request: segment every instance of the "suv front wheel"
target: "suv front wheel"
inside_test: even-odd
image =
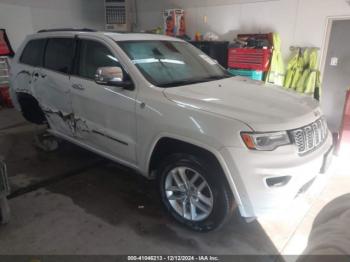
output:
[[[162,201],[169,212],[177,221],[196,231],[206,232],[216,229],[223,225],[232,215],[234,208],[234,202],[232,194],[229,189],[221,170],[208,160],[187,154],[174,154],[167,158],[163,162],[158,171],[159,184]]]

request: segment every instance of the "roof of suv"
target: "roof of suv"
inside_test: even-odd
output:
[[[58,36],[67,35],[92,35],[96,36],[97,35],[106,36],[114,40],[115,41],[128,41],[149,40],[172,41],[181,41],[183,40],[177,38],[171,37],[164,35],[155,34],[141,33],[123,33],[105,32],[101,31],[83,30],[82,31],[76,30],[62,30],[58,29],[57,31],[53,30],[45,30],[39,31],[36,35],[35,33],[35,37],[39,36],[46,37]]]
[[[144,40],[154,40],[173,41],[181,41],[181,40],[176,38],[163,35],[156,34],[136,33],[127,33],[123,34],[115,33],[111,33],[103,32],[103,34],[111,38],[116,41]]]

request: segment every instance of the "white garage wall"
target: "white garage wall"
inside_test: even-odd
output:
[[[283,41],[283,53],[286,58],[289,54],[289,46],[294,45],[322,47],[324,38],[327,16],[337,16],[350,15],[350,5],[344,0],[281,0],[259,1],[229,0],[218,0],[214,1],[204,0],[137,0],[138,4],[138,26],[140,30],[156,27],[162,24],[162,18],[161,11],[165,8],[181,7],[185,9],[187,13],[187,17],[188,35],[193,37],[196,31],[204,33],[210,31],[214,32],[219,35],[222,39],[231,40],[238,33],[250,33],[275,31],[280,33]],[[207,24],[204,23],[204,16],[208,16]]]
[[[0,28],[5,28],[7,31],[12,45],[15,51],[24,39],[25,36],[41,29],[51,28],[66,27],[84,28],[103,29],[104,27],[104,0],[28,0],[0,0]]]
[[[152,28],[162,25],[162,12],[165,8],[182,7],[187,11],[188,34],[193,37],[196,31],[204,32],[212,31],[218,34],[222,39],[231,40],[238,33],[276,31],[281,34],[283,43],[283,52],[286,57],[289,53],[288,46],[293,45],[304,45],[322,47],[327,16],[350,15],[350,7],[344,0],[226,0],[136,0],[138,4],[138,31]],[[11,41],[15,50],[23,40],[26,35],[44,28],[67,27],[86,27],[100,29],[104,28],[104,19],[103,0],[0,0],[0,26],[7,29]],[[207,24],[204,23],[204,16],[208,17]]]

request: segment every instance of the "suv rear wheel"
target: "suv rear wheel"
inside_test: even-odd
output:
[[[204,159],[188,154],[175,154],[165,159],[158,170],[159,185],[162,201],[169,212],[177,221],[193,230],[204,232],[213,230],[222,226],[232,215],[234,208],[234,202],[232,194],[229,189],[221,170]]]

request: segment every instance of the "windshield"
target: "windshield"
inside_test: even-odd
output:
[[[148,81],[157,86],[162,87],[173,87],[183,85],[211,81],[231,77],[228,72],[219,65],[215,61],[187,42],[173,41],[125,41],[121,42],[118,42],[119,45],[141,72]]]

